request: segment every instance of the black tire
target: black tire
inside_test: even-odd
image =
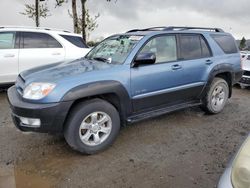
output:
[[[103,100],[99,99],[92,99],[87,101],[78,104],[73,108],[66,123],[64,130],[64,136],[67,142],[73,149],[85,154],[94,154],[101,151],[106,149],[110,146],[112,145],[118,134],[120,129],[120,121],[119,114],[114,106],[107,102]],[[80,137],[79,132],[80,126],[83,121],[90,114],[94,112],[103,112],[107,114],[110,118],[112,123],[112,127],[108,137],[101,143],[99,145],[93,146],[88,145],[83,142]]]
[[[202,101],[204,101],[203,102],[202,106],[201,106],[204,111],[210,114],[217,114],[221,112],[223,110],[226,103],[228,99],[229,95],[229,88],[228,84],[224,79],[217,77],[215,77],[212,82],[205,96]],[[214,99],[213,92],[217,92],[215,90],[219,88],[217,87],[221,87],[223,88],[223,92],[225,92],[223,102],[222,100],[221,105],[217,105],[217,108],[215,104],[215,103],[212,102],[213,97]]]

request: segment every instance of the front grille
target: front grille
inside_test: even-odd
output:
[[[25,86],[25,81],[21,76],[20,74],[17,78],[16,82],[15,86],[16,84],[16,88],[19,94],[22,95],[23,95],[23,91]]]
[[[250,76],[250,71],[245,71],[244,70],[243,75],[248,76]]]

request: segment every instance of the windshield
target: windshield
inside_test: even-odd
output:
[[[89,53],[86,57],[86,58],[109,63],[118,64],[123,64],[129,54],[135,46],[143,37],[144,36],[134,35],[120,35],[118,36],[114,36],[107,39],[103,41],[99,44],[91,51]]]

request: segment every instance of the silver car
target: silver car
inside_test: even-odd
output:
[[[246,51],[242,51],[241,54],[242,63],[243,75],[240,81],[239,82],[239,83],[242,89],[243,88],[250,86],[250,52]]]
[[[220,179],[218,186],[218,188],[250,188],[250,134],[239,150],[232,160],[230,162]]]

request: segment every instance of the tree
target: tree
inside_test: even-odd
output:
[[[246,45],[246,40],[244,36],[240,42],[240,45],[239,46],[240,50],[244,50],[247,46]]]
[[[80,0],[81,4],[81,13],[78,17],[76,0],[71,0],[72,2],[72,13],[69,11],[70,18],[71,16],[73,20],[74,32],[77,33],[81,33],[82,31],[82,36],[85,41],[90,32],[94,31],[94,29],[98,27],[97,20],[100,15],[99,13],[93,17],[89,14],[89,9],[86,8],[86,4],[87,0]],[[67,3],[69,1],[67,0],[56,0],[57,4],[57,6],[61,6],[63,3]],[[113,0],[106,0],[107,2],[111,2]],[[118,0],[114,1],[116,2]]]
[[[74,32],[76,33],[80,33],[81,32],[78,25],[78,18],[77,11],[76,0],[72,0],[72,14],[73,22]]]
[[[28,18],[30,18],[34,20],[37,27],[41,26],[40,25],[40,17],[46,18],[46,17],[50,16],[49,12],[50,12],[46,3],[44,4],[40,4],[40,1],[45,1],[43,0],[35,0],[35,4],[24,4],[25,8],[24,12],[20,12],[20,14],[28,16]]]

